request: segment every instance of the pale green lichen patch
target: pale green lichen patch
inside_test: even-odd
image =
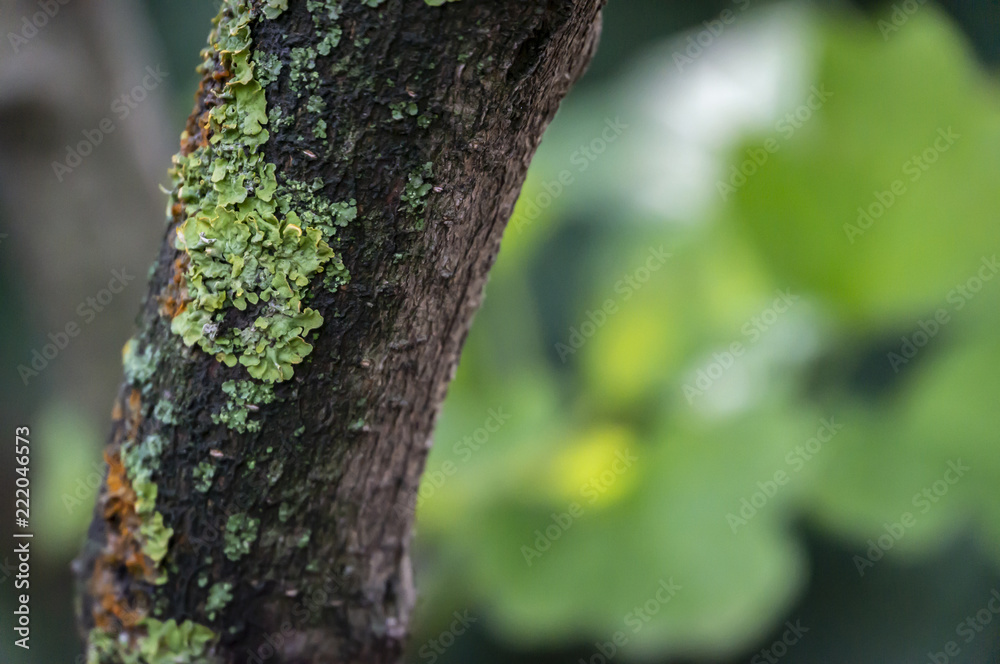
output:
[[[428,162],[410,173],[403,192],[400,197],[406,208],[415,219],[417,229],[422,230],[425,225],[426,198],[433,187],[429,180],[432,176],[432,163]]]
[[[391,114],[392,120],[401,120],[406,116],[416,116],[419,112],[417,104],[413,102],[404,102],[390,103],[389,107]]]
[[[317,53],[322,56],[328,55],[340,42],[342,36],[342,32],[341,28],[337,26],[333,26],[324,33],[316,47]]]
[[[220,103],[211,110],[208,119],[210,140],[187,155],[177,155],[172,173],[176,186],[171,203],[181,204],[185,221],[177,228],[177,247],[190,257],[184,276],[190,300],[172,322],[172,329],[189,346],[196,343],[228,366],[243,365],[252,377],[271,382],[286,380],[312,348],[304,336],[321,325],[323,316],[303,305],[311,279],[331,263],[343,269],[320,230],[302,221],[278,186],[274,164],[266,162],[259,148],[268,140],[266,99],[250,56],[250,14],[244,0],[227,0],[212,32],[202,72],[207,75],[218,64],[232,75],[218,94]],[[291,73],[317,75],[312,49],[293,49],[293,60],[305,58],[311,66]],[[285,3],[273,1],[264,11],[280,12]]]
[[[88,639],[87,664],[212,664],[218,660],[210,654],[212,644],[217,636],[211,629],[188,620],[179,624],[173,619],[164,622],[151,618],[145,618],[136,626],[146,632],[133,643],[125,633],[116,638],[98,629],[92,629]]]
[[[426,4],[430,6],[440,6],[448,2],[454,2],[459,0],[425,0]]]
[[[193,469],[193,477],[195,481],[195,490],[203,493],[207,492],[210,488],[217,468],[212,464],[203,460]]]
[[[159,458],[167,444],[167,439],[158,434],[152,434],[139,441],[126,441],[122,449],[122,460],[128,479],[136,496],[135,510],[141,521],[139,532],[142,539],[143,552],[159,566],[167,552],[170,540],[174,532],[172,528],[165,526],[162,514],[155,511],[158,489],[152,478],[159,464]],[[156,579],[160,583],[164,582],[166,578],[165,574]]]
[[[225,545],[224,552],[228,559],[234,561],[238,560],[244,555],[248,554],[252,545],[257,540],[259,520],[242,513],[232,515],[228,518],[225,530]]]
[[[209,591],[209,595],[205,607],[206,614],[209,620],[214,620],[217,612],[223,610],[233,598],[232,592],[233,584],[229,582],[220,582],[213,585]]]
[[[224,423],[229,428],[244,433],[248,431],[255,432],[260,430],[260,422],[249,418],[251,412],[257,411],[260,405],[272,403],[275,399],[273,388],[270,384],[263,384],[245,380],[236,381],[230,380],[222,383],[222,390],[231,398],[219,413],[212,414],[213,421],[217,423]]]
[[[166,424],[177,424],[177,420],[174,411],[174,404],[165,399],[161,399],[156,405],[154,409],[154,417],[155,417]]]
[[[319,74],[316,70],[316,63],[317,51],[311,47],[297,47],[290,50],[290,64],[289,85],[293,91],[298,92],[303,85],[310,90],[316,89],[320,81]]]
[[[269,19],[274,19],[284,11],[287,10],[288,0],[265,0],[263,11],[264,15]]]
[[[169,541],[174,532],[172,528],[164,526],[162,513],[156,512],[140,526],[140,532],[144,539],[143,546],[143,552],[159,565],[166,555],[169,545]],[[165,576],[158,578],[158,583],[166,582]]]
[[[149,382],[156,370],[159,360],[159,354],[152,345],[147,345],[143,352],[139,353],[138,349],[139,341],[133,337],[125,345],[122,351],[124,374],[127,383],[140,388],[143,394],[148,393],[150,386]]]
[[[260,51],[255,51],[253,55],[255,77],[261,86],[265,87],[277,79],[283,66],[280,58],[276,55],[271,53]]]

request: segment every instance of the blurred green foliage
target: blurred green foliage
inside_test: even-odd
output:
[[[849,565],[868,575],[886,558],[918,559],[971,531],[988,555],[1000,562],[1000,460],[995,451],[1000,350],[995,332],[1000,280],[995,280],[1000,200],[1000,106],[995,83],[979,68],[955,26],[928,4],[885,39],[872,20],[844,12],[805,11],[799,28],[808,47],[805,77],[788,76],[771,117],[754,128],[742,127],[714,163],[709,185],[715,198],[686,216],[645,205],[632,174],[637,163],[653,169],[671,127],[670,101],[649,104],[650,92],[691,73],[639,68],[634,81],[611,80],[568,101],[545,141],[524,189],[443,414],[418,503],[418,570],[423,638],[445,629],[456,609],[476,607],[497,639],[525,648],[592,643],[624,630],[627,655],[734,654],[768,632],[802,592],[809,569],[797,526],[805,523],[861,552]],[[594,159],[580,158],[579,146],[598,136],[617,114],[628,128]],[[634,613],[671,579],[680,589],[645,620]],[[663,246],[671,256],[658,264],[649,257]],[[498,428],[490,409],[509,415]]]

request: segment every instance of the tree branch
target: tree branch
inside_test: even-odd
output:
[[[596,46],[603,0],[461,1],[434,7],[412,0],[322,1],[270,0],[252,8],[243,0],[226,0],[203,65],[204,79],[175,164],[168,227],[135,336],[125,348],[125,380],[116,403],[105,478],[86,547],[75,565],[81,585],[81,616],[93,662],[160,661],[392,662],[401,655],[413,601],[408,555],[414,500],[435,420],[532,155],[561,100],[586,66]]]

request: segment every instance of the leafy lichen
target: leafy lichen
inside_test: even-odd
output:
[[[206,461],[202,461],[193,469],[193,475],[195,482],[195,490],[199,492],[204,493],[210,489],[216,470],[214,465]]]
[[[88,641],[87,664],[210,664],[219,660],[211,655],[211,644],[217,637],[211,629],[188,620],[179,624],[173,619],[162,622],[153,618],[145,618],[136,626],[146,632],[133,643],[124,634],[118,639],[99,629],[91,630]]]
[[[288,0],[265,0],[263,11],[264,15],[269,19],[274,19],[284,11],[287,10]]]
[[[268,141],[266,100],[251,57],[250,12],[245,0],[227,0],[213,30],[201,73],[210,74],[217,65],[231,75],[217,95],[219,102],[207,115],[209,139],[188,154],[177,155],[172,173],[176,184],[170,209],[183,209],[184,220],[177,229],[177,247],[189,256],[184,276],[189,300],[173,319],[171,328],[190,346],[196,344],[228,366],[243,365],[252,377],[269,382],[286,380],[312,348],[304,336],[321,325],[323,316],[303,304],[310,281],[331,263],[342,268],[320,229],[302,222],[277,182],[274,164],[266,162],[260,148]],[[298,76],[315,75],[315,52],[309,48],[293,50],[292,82]],[[285,2],[270,1],[263,11],[268,17],[284,8]],[[233,308],[244,315],[226,316]],[[271,60],[262,70],[275,70]]]
[[[402,120],[406,115],[413,116],[418,115],[419,111],[417,104],[413,102],[403,102],[390,103],[389,107],[391,114],[392,120]]]
[[[410,173],[405,188],[400,198],[415,219],[415,225],[418,230],[422,230],[425,225],[426,198],[433,186],[428,180],[432,177],[432,162],[427,162],[421,167],[416,169]]]
[[[159,360],[159,354],[153,345],[147,345],[142,353],[138,352],[139,341],[133,338],[126,343],[122,350],[124,374],[126,382],[141,389],[144,395],[152,388],[149,382],[156,370]]]
[[[177,420],[174,411],[174,404],[165,399],[161,399],[156,405],[154,409],[154,417],[155,417],[166,424],[177,424]]]
[[[242,433],[260,431],[260,421],[249,419],[250,412],[258,409],[260,405],[273,402],[275,397],[272,386],[266,383],[262,384],[247,380],[235,381],[231,380],[223,383],[222,388],[223,392],[230,396],[230,401],[225,404],[221,412],[212,414],[213,421],[217,423],[224,423],[229,428]]]
[[[166,446],[168,440],[159,434],[150,434],[140,441],[127,441],[122,450],[122,462],[135,495],[135,511],[142,521],[139,530],[142,540],[143,552],[158,566],[166,555],[170,540],[174,532],[172,528],[165,526],[162,514],[155,511],[158,490],[152,476],[158,468],[159,458]],[[165,575],[161,575],[156,581],[161,582],[166,580]]]
[[[244,555],[248,554],[252,545],[257,540],[259,520],[241,513],[231,515],[227,521],[225,532],[225,543],[224,552],[228,559],[234,561],[238,560]]]
[[[223,610],[233,598],[232,592],[233,584],[229,582],[220,582],[213,585],[209,591],[209,595],[205,607],[206,614],[209,620],[214,620],[217,612]]]
[[[265,87],[278,78],[283,65],[280,59],[277,55],[268,52],[260,51],[255,51],[253,55],[255,77],[261,86]]]

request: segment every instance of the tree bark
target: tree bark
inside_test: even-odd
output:
[[[295,267],[309,258],[275,262],[274,283],[297,270],[308,277],[301,299],[271,299],[213,311],[210,323],[187,326],[183,341],[176,322],[194,314],[202,288],[197,271],[226,240],[184,232],[199,204],[189,193],[212,182],[265,200],[260,179],[183,160],[226,144],[212,142],[225,123],[211,113],[246,81],[233,45],[207,48],[203,82],[176,161],[191,178],[173,191],[167,227],[134,337],[125,348],[125,379],[114,408],[107,471],[86,546],[74,566],[80,582],[80,620],[93,662],[393,662],[401,656],[413,600],[408,553],[415,498],[434,423],[532,155],[561,99],[584,70],[596,46],[603,0],[463,0],[438,6],[407,0],[259,2],[225,0],[220,18],[221,33],[248,24],[253,75],[266,93],[268,117],[259,151],[275,173],[281,237],[305,246],[319,236],[323,271]],[[258,332],[253,320],[296,308],[323,316],[320,328],[294,327],[288,350],[255,366],[251,340],[239,362],[211,344]],[[229,102],[238,117],[243,103],[236,96]],[[230,287],[226,303],[241,297]]]

